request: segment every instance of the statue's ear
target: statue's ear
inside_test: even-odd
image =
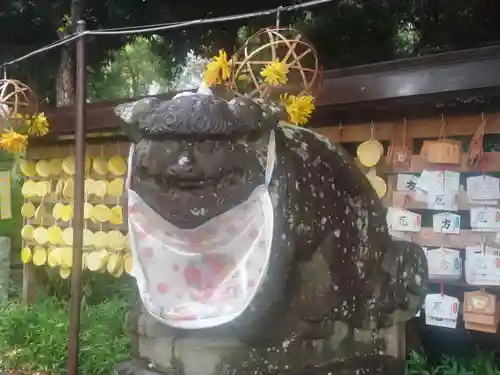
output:
[[[137,101],[118,105],[114,109],[114,113],[122,120],[120,125],[122,130],[132,142],[136,143],[141,139],[140,126],[140,121],[153,112],[157,105],[159,104],[160,100],[156,98],[146,98]]]

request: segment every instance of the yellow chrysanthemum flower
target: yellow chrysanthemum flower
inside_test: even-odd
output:
[[[315,108],[313,102],[313,98],[311,95],[303,96],[297,96],[284,94],[281,99],[284,105],[289,116],[289,119],[292,124],[297,125],[303,126],[308,122],[311,115]]]
[[[47,119],[44,114],[45,113],[41,113],[32,119],[29,125],[29,131],[28,129],[29,134],[39,136],[43,136],[47,134],[49,130],[49,124]]]
[[[209,86],[219,85],[222,81],[226,80],[230,77],[231,71],[231,63],[228,61],[226,52],[220,49],[218,56],[213,57],[212,61],[208,63],[204,73],[204,82]]]
[[[289,81],[287,75],[289,71],[288,66],[284,63],[277,60],[267,65],[261,70],[260,75],[264,78],[264,82],[268,84],[273,86],[277,86],[281,84],[285,84]]]
[[[219,50],[219,55],[215,57],[214,56],[214,61],[218,64],[220,68],[221,76],[222,80],[226,80],[230,77],[231,71],[231,69],[230,62],[228,61],[226,52],[222,50]]]
[[[27,147],[28,143],[28,137],[25,135],[16,132],[11,129],[2,134],[1,133],[0,144],[0,148],[10,153],[21,153],[25,151]]]
[[[217,85],[221,83],[220,75],[219,73],[219,69],[217,65],[214,61],[213,61],[208,64],[204,73],[203,78],[204,81],[209,87]]]

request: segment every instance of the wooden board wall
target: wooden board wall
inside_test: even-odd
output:
[[[407,136],[412,139],[438,138],[439,136],[443,120],[445,121],[445,131],[447,136],[472,136],[475,132],[482,119],[482,114],[477,115],[446,117],[400,120],[401,121],[379,122],[374,123],[374,137],[381,141],[389,141],[394,140],[396,144],[401,141],[404,131],[404,124],[406,121]],[[351,124],[343,126],[340,124],[330,124],[313,129],[317,132],[324,135],[333,141],[341,143],[362,142],[369,139],[371,134],[371,124],[367,123],[361,124]],[[500,133],[500,114],[488,114],[483,116],[487,121],[487,125],[485,129],[485,134],[496,134]]]
[[[391,166],[387,164],[385,156],[376,168],[378,175],[384,178],[388,187],[387,195],[382,200],[385,206],[403,206],[411,211],[417,212],[427,218],[420,233],[414,233],[406,237],[406,239],[430,248],[444,246],[460,250],[463,258],[465,257],[465,247],[479,244],[482,240],[491,245],[496,237],[494,233],[482,235],[469,229],[461,229],[459,235],[442,236],[434,233],[432,227],[432,215],[437,211],[429,210],[426,204],[406,198],[405,193],[396,191],[397,174],[401,173],[418,175],[425,169],[446,169],[456,171],[468,177],[484,173],[496,175],[500,172],[500,153],[488,151],[485,155],[485,162],[480,170],[470,167],[467,163],[467,153],[462,153],[462,161],[460,165],[450,166],[430,165],[420,154],[412,154],[410,162],[406,165]],[[322,127],[315,130],[324,135],[333,141],[350,147],[352,152],[353,143],[359,144],[369,139],[373,131],[374,138],[386,144],[385,151],[387,155],[387,145],[401,146],[405,137],[406,145],[411,147],[426,139],[439,139],[443,121],[440,117],[394,122],[381,122],[373,124],[367,123],[342,126],[336,124],[332,126]],[[482,114],[445,118],[445,135],[451,137],[461,137],[470,139],[476,132],[478,126],[483,118]],[[478,286],[473,286],[466,284],[465,279],[452,282],[447,282],[443,285],[445,293],[463,298],[463,292],[482,288]],[[393,334],[398,345],[397,353],[400,357],[406,355],[404,323],[395,328]],[[486,135],[500,133],[500,114],[485,115],[487,122],[485,130]],[[454,213],[460,214],[462,218],[470,216],[470,205],[467,198],[462,178],[461,183],[459,211]],[[496,294],[500,294],[500,287],[486,287],[485,289]],[[438,284],[431,284],[431,292],[439,292],[442,286]],[[464,144],[463,150],[467,150],[469,144]],[[360,167],[366,172],[366,168]]]

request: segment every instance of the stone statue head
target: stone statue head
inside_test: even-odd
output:
[[[251,99],[235,98],[229,101],[210,95],[191,94],[164,101],[154,98],[143,99],[138,102],[117,107],[116,112],[124,121],[123,129],[135,145],[131,171],[131,187],[151,207],[166,220],[181,228],[193,228],[222,213],[247,199],[255,188],[263,182],[270,130],[277,125],[277,119],[269,112],[264,110]]]

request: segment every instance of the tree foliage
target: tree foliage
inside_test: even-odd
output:
[[[293,25],[305,33],[317,48],[324,68],[331,68],[382,61],[404,56],[410,56],[475,47],[500,40],[500,2],[488,0],[338,0],[301,11],[282,13],[281,25]],[[290,0],[256,0],[249,2],[235,2],[231,0],[218,0],[197,3],[168,0],[85,0],[84,17],[90,29],[121,27],[171,22],[227,15],[265,9],[294,3]],[[71,12],[71,5],[84,0],[3,0],[0,4],[0,60],[12,58],[54,41],[59,37],[57,31]],[[224,48],[231,52],[235,49],[242,35],[237,32],[244,26],[247,33],[275,23],[275,16],[264,16],[256,18],[170,30],[158,34],[161,38],[149,39],[150,49],[169,67],[180,65],[189,50],[206,57],[218,48]],[[10,70],[10,74],[22,78],[41,92],[45,93],[48,101],[54,102],[53,88],[61,50],[55,50],[30,59]],[[116,53],[131,40],[132,36],[101,36],[89,38],[89,67],[94,71],[99,71],[102,63],[117,59],[123,61]]]
[[[100,69],[95,70],[91,70],[89,82],[89,97],[91,101],[114,100],[129,97],[138,97],[153,94],[168,89],[177,69],[156,55],[151,48],[151,40],[143,37],[138,37],[120,49],[112,52],[109,58],[101,65]]]

